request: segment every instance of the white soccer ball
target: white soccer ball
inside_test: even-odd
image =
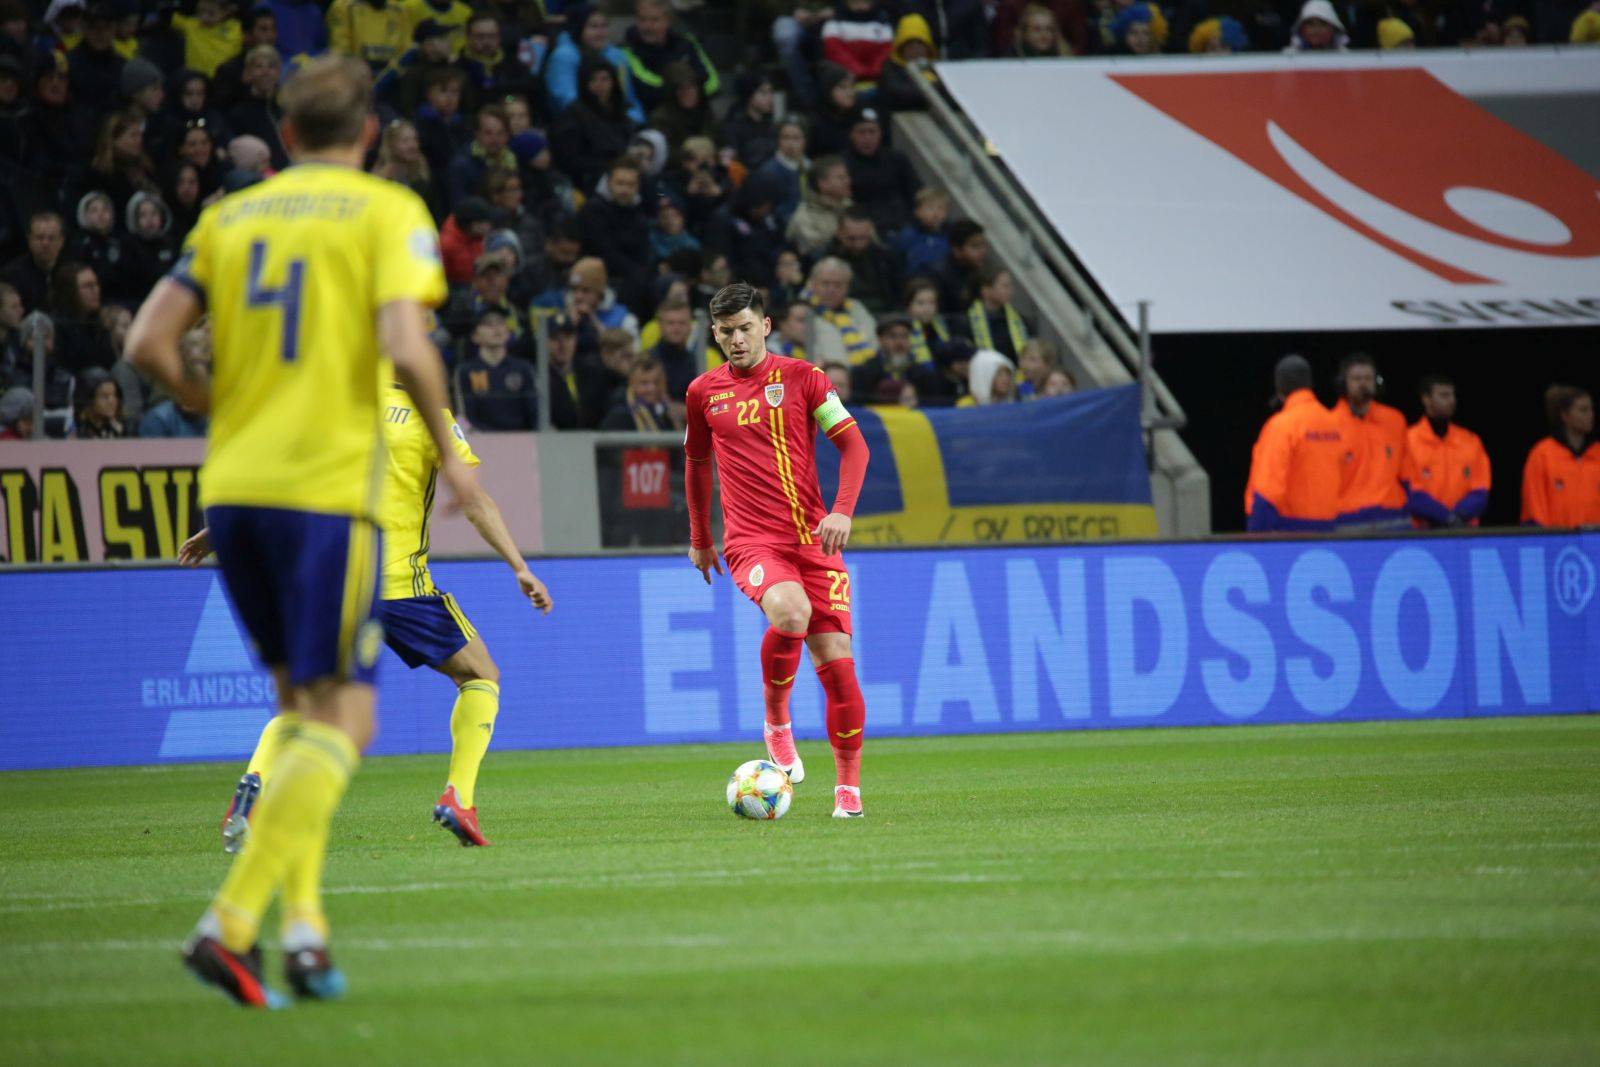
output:
[[[729,778],[726,789],[727,802],[734,813],[742,817],[761,820],[774,820],[780,818],[789,810],[793,795],[792,785],[787,774],[782,768],[768,760],[758,759],[741,764]]]

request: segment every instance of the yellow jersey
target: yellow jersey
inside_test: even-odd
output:
[[[349,168],[323,164],[298,164],[203,211],[171,276],[199,294],[209,309],[213,352],[212,414],[207,455],[201,471],[201,504],[270,507],[374,518],[383,463],[379,422],[394,372],[376,337],[376,312],[387,303],[406,300],[432,307],[447,293],[435,227],[422,199],[407,188]]]
[[[384,530],[381,599],[388,600],[437,595],[428,567],[429,523],[441,457],[422,419],[417,415],[411,396],[395,385],[387,398],[382,425],[386,453],[385,470],[379,508],[379,523]],[[458,456],[472,468],[480,463],[448,408],[445,413],[451,429],[453,447]]]
[[[171,16],[171,26],[178,31],[185,41],[185,66],[210,78],[214,77],[217,69],[240,52],[242,44],[242,30],[239,21],[230,17],[208,28],[198,18],[177,13]]]

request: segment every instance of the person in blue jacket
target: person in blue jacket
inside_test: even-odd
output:
[[[616,69],[628,116],[636,124],[643,125],[647,119],[634,91],[624,50],[612,43],[609,18],[604,12],[587,4],[573,4],[567,10],[567,29],[560,34],[545,63],[544,78],[548,102],[553,113],[561,113],[577,99],[579,67],[585,54],[600,54]]]

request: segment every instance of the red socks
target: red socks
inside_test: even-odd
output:
[[[804,647],[805,634],[784,632],[772,627],[766,631],[761,648],[761,659],[766,712],[765,719],[768,726],[780,727],[790,723],[789,705],[793,684]]]
[[[844,658],[826,662],[816,670],[826,696],[826,726],[830,743],[833,748],[839,785],[859,787],[859,767],[865,716],[864,700],[855,675],[853,658]]]

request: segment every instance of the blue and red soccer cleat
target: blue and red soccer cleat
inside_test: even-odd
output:
[[[325,947],[307,947],[292,951],[285,948],[285,979],[297,998],[301,999],[334,1000],[343,997],[347,986],[345,976],[332,963]]]
[[[447,786],[433,810],[433,820],[456,836],[464,847],[486,847],[491,844],[483,835],[478,825],[476,808],[465,808],[460,805],[454,786]]]
[[[266,985],[262,979],[261,955],[257,945],[244,954],[234,953],[214,938],[196,934],[182,948],[182,961],[200,982],[216,988],[241,1006],[270,1010],[287,1006],[283,996]]]
[[[248,835],[250,817],[254,806],[260,796],[262,785],[259,773],[248,772],[239,780],[227,813],[221,825],[221,832],[224,852],[232,854],[239,852],[243,847]]]

